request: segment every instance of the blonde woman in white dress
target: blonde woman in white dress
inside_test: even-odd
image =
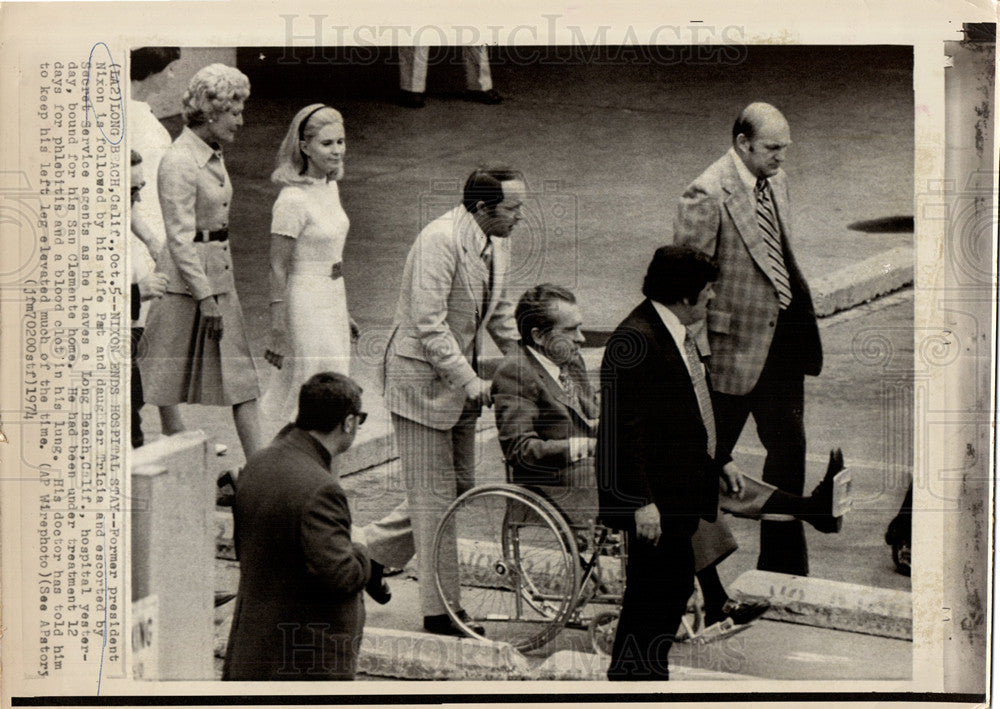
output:
[[[350,222],[341,205],[337,182],[342,176],[346,143],[342,115],[324,104],[313,104],[297,112],[281,145],[272,181],[283,186],[273,208],[271,234],[271,294],[269,307],[271,327],[265,359],[276,368],[261,401],[264,418],[282,425],[295,419],[298,405],[298,394],[302,384],[315,373],[327,370],[349,375],[351,341],[358,331],[348,312],[341,258]]]

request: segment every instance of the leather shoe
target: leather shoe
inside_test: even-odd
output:
[[[232,507],[235,500],[235,493],[236,481],[231,471],[227,470],[218,477],[216,483],[216,506],[223,507]]]
[[[502,98],[494,88],[486,91],[474,90],[467,90],[464,95],[465,100],[490,105],[501,104]]]
[[[837,533],[842,529],[843,517],[833,517],[833,502],[834,480],[835,476],[844,469],[844,459],[841,449],[831,451],[827,470],[823,479],[812,492],[810,500],[813,513],[805,516],[804,519],[816,529],[823,533]]]
[[[728,599],[722,608],[722,613],[724,617],[728,617],[737,625],[744,625],[757,619],[769,610],[771,604],[767,600],[755,601],[740,601]]]
[[[215,591],[214,596],[214,607],[218,607],[227,603],[235,598],[237,594],[223,591]]]
[[[440,615],[424,616],[423,624],[425,631],[435,634],[459,637],[468,637],[468,633],[452,621],[449,615],[445,614]],[[478,635],[484,635],[485,631],[484,627],[473,622],[464,609],[461,609],[458,614],[463,623],[474,633]]]
[[[399,95],[396,102],[401,106],[409,108],[423,108],[425,105],[425,98],[423,93],[400,90]]]
[[[391,590],[388,584],[383,578],[384,569],[383,565],[371,559],[371,576],[365,587],[366,591],[371,598],[379,604],[384,605],[390,601],[392,596]]]

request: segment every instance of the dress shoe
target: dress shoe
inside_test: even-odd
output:
[[[365,587],[366,591],[371,598],[379,604],[384,605],[390,601],[392,596],[391,590],[387,582],[383,579],[384,573],[384,566],[377,562],[371,559],[371,576]]]
[[[843,517],[834,517],[833,512],[833,503],[834,481],[835,476],[844,469],[844,461],[842,451],[838,449],[831,452],[827,470],[823,479],[813,491],[810,497],[811,514],[804,516],[804,519],[816,529],[823,533],[837,533],[842,529]]]
[[[453,622],[447,614],[424,616],[423,624],[425,631],[435,634],[459,637],[468,637],[468,635],[463,629]],[[484,635],[485,631],[484,627],[473,622],[464,609],[458,612],[458,614],[462,621],[472,632],[478,635]]]
[[[401,106],[409,108],[423,108],[425,105],[425,97],[423,93],[400,90],[397,100],[397,103]]]
[[[476,102],[488,105],[494,105],[502,103],[502,97],[494,88],[486,91],[474,90],[467,90],[464,94],[464,99],[468,101]]]
[[[739,601],[730,599],[725,602],[722,608],[722,613],[725,618],[729,618],[737,625],[744,625],[755,620],[768,611],[770,607],[770,603],[764,600],[758,601]]]
[[[223,507],[232,507],[235,500],[235,489],[236,483],[232,471],[225,471],[217,478],[216,485],[216,506]]]

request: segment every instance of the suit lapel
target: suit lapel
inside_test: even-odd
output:
[[[690,411],[696,414],[697,420],[703,424],[692,380],[686,364],[676,343],[651,302],[647,299],[643,305],[642,315],[648,322],[654,336],[654,344],[661,360],[667,369],[673,369],[672,378],[686,382],[682,389],[684,393],[684,403]]]
[[[459,268],[460,276],[469,298],[474,304],[482,301],[482,290],[476,286],[482,281],[482,274],[486,272],[475,248],[475,231],[470,224],[466,223],[466,219],[472,219],[466,214],[461,214],[456,217],[455,225],[460,251]],[[463,211],[465,207],[458,207]]]
[[[503,289],[503,282],[508,268],[510,257],[509,244],[507,238],[493,238],[493,255],[492,266],[493,270],[492,277],[493,286],[490,292],[489,302],[483,317],[484,321],[488,321],[495,309]],[[489,288],[489,279],[484,284],[483,288]]]
[[[521,357],[528,361],[537,378],[550,397],[577,415],[585,425],[589,426],[588,416],[585,411],[581,409],[579,402],[572,401],[570,397],[562,387],[542,365],[534,355],[522,345]]]
[[[747,190],[737,171],[736,166],[732,161],[739,158],[733,157],[728,163],[726,173],[721,184],[728,195],[725,201],[726,208],[756,265],[775,287],[768,259],[768,247],[760,233],[757,221],[757,208],[755,195]],[[776,195],[779,190],[771,189],[775,202],[778,206],[779,221],[783,212],[782,205],[778,203]],[[785,232],[783,220],[781,226],[783,235]]]

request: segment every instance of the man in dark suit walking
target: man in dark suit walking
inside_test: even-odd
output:
[[[698,249],[718,261],[719,276],[715,286],[716,296],[707,311],[707,344],[710,348],[720,460],[728,459],[749,415],[753,415],[761,442],[767,450],[762,479],[787,492],[801,496],[804,487],[806,443],[803,419],[805,375],[818,375],[822,366],[822,349],[809,288],[796,263],[790,241],[791,219],[787,179],[781,167],[791,141],[788,123],[778,109],[766,103],[752,103],[740,113],[732,129],[732,148],[690,184],[681,198],[674,228],[674,242]],[[762,520],[758,569],[801,575],[808,574],[807,550],[801,520]]]
[[[713,260],[690,247],[666,246],[656,250],[642,286],[646,299],[618,326],[607,343],[601,369],[601,409],[596,462],[601,521],[627,533],[628,551],[625,591],[608,674],[610,680],[668,680],[668,653],[692,591],[695,569],[691,540],[700,519],[715,520],[721,475],[731,491],[741,490],[743,478],[733,464],[723,467],[715,462],[716,431],[706,373],[688,327],[704,319],[718,271]]]
[[[348,680],[354,677],[365,617],[362,592],[370,576],[370,562],[365,548],[351,541],[351,518],[345,494],[331,468],[334,458],[349,448],[366,414],[361,411],[361,388],[347,376],[330,372],[313,375],[301,388],[297,420],[281,431],[273,443],[252,456],[240,476],[233,507],[236,551],[240,564],[240,581],[223,672],[225,680]]]

